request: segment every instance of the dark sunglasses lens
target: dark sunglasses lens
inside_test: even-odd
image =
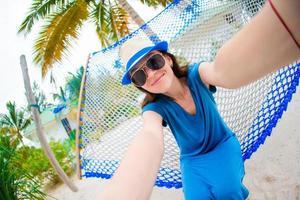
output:
[[[157,70],[161,68],[165,65],[165,61],[163,57],[161,56],[163,55],[157,54],[155,55],[154,55],[148,59],[146,66],[151,69],[153,70]]]
[[[144,85],[146,81],[147,78],[145,72],[143,70],[139,70],[135,72],[131,78],[132,81],[136,86],[140,86],[139,87]]]

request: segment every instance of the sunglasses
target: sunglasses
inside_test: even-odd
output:
[[[134,85],[138,87],[139,87],[143,86],[146,82],[148,76],[145,70],[145,67],[146,67],[152,70],[158,70],[164,67],[165,63],[165,61],[164,57],[160,54],[154,54],[147,60],[145,66],[144,66],[138,69],[132,73],[130,78]]]

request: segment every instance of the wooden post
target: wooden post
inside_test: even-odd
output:
[[[78,104],[77,115],[77,119],[76,136],[76,171],[78,179],[81,179],[81,170],[80,153],[80,146],[79,148],[80,142],[80,125],[81,109],[82,101],[83,89],[85,85],[86,75],[86,71],[88,66],[90,55],[88,55],[87,61],[85,66],[84,71],[81,82],[79,97]]]
[[[38,110],[38,108],[32,106],[31,109],[36,127],[37,135],[42,147],[50,162],[54,168],[56,172],[61,179],[73,192],[77,192],[79,190],[78,189],[65,173],[61,167],[60,166],[47,142],[47,140],[44,134],[42,125]],[[21,54],[20,61],[20,65],[21,65],[24,82],[24,84],[26,91],[26,95],[29,105],[34,105],[36,104],[34,96],[31,88],[27,65],[25,56]]]

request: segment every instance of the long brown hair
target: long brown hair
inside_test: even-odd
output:
[[[179,78],[186,77],[187,75],[188,69],[188,65],[180,66],[179,65],[175,56],[172,54],[168,52],[160,52],[165,56],[169,56],[171,59],[173,64],[172,69],[173,72],[176,77]],[[139,90],[146,94],[146,95],[143,100],[141,104],[141,106],[142,108],[149,103],[154,101],[157,95],[158,94],[151,93],[144,89],[140,87],[137,87]]]

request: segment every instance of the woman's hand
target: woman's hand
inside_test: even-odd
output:
[[[129,147],[119,167],[110,181],[107,186],[103,189],[103,193],[99,196],[98,200],[149,200],[157,175],[163,155],[164,144],[163,140],[162,119],[159,114],[151,111],[145,111],[143,114],[143,128]]]

